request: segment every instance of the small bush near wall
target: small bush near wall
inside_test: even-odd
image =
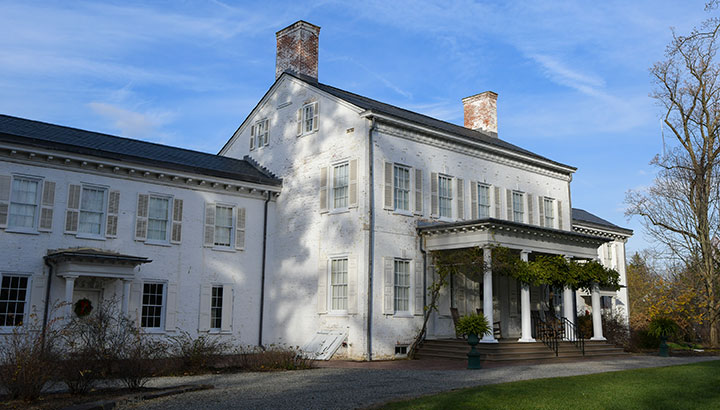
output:
[[[55,319],[48,322],[44,330],[41,322],[36,315],[31,314],[27,321],[13,330],[11,335],[3,336],[0,345],[0,386],[4,388],[10,399],[32,400],[38,397],[46,383],[56,376],[58,367],[58,357],[60,353],[58,326],[59,319]],[[62,305],[57,305],[51,310],[51,314],[60,309]]]
[[[630,338],[628,325],[626,323],[623,315],[615,311],[610,311],[602,315],[603,336],[607,339],[607,341],[618,346],[622,346],[628,350]]]
[[[212,365],[215,360],[220,356],[228,353],[231,348],[231,341],[221,339],[221,336],[209,335],[200,335],[194,339],[187,331],[183,331],[178,335],[170,339],[174,357],[180,359],[184,371],[193,372],[199,371]]]
[[[279,370],[300,370],[313,368],[315,360],[304,355],[298,347],[291,347],[280,345],[271,345],[264,349],[257,347],[245,347],[237,349],[237,356],[239,359],[239,365],[243,370],[254,371]]]

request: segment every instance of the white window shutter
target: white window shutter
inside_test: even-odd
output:
[[[78,230],[79,218],[80,196],[82,187],[79,185],[70,184],[69,186],[67,204],[65,223],[65,228],[64,232],[70,234],[76,234]]]
[[[431,175],[431,217],[438,217],[439,211],[439,202],[438,194],[439,196],[438,187],[438,173],[432,172]]]
[[[384,209],[389,210],[394,210],[394,188],[393,184],[394,180],[394,168],[393,163],[389,162],[384,162],[384,200],[383,204]]]
[[[457,189],[457,202],[456,200],[457,208],[457,218],[461,220],[465,219],[465,210],[464,205],[465,201],[464,194],[464,180],[459,178],[456,179]]]
[[[175,198],[173,201],[173,207],[172,224],[171,237],[170,242],[174,244],[180,244],[182,240],[182,230],[183,208],[183,200]]]
[[[357,258],[352,256],[348,257],[348,314],[354,314],[358,313],[358,268]]]
[[[254,150],[255,146],[255,125],[252,125],[250,128],[250,149],[251,151]]]
[[[11,188],[11,177],[6,175],[0,175],[0,228],[6,228],[7,226],[9,214],[9,204]]]
[[[35,314],[38,321],[42,323],[44,312],[45,300],[47,279],[45,275],[39,274],[41,275],[33,275],[31,279],[31,285],[32,285],[29,304],[31,308],[28,312]]]
[[[500,219],[501,219],[501,200],[500,187],[495,186],[493,191],[494,195],[495,213],[495,218]]]
[[[388,257],[383,258],[384,283],[383,302],[383,314],[394,314],[394,258]]]
[[[478,189],[476,181],[470,181],[471,212],[471,219],[473,220],[478,219]]]
[[[358,207],[358,159],[354,159],[349,161],[349,207]]]
[[[177,301],[177,283],[168,283],[167,286],[166,312],[165,325],[165,331],[176,331]]]
[[[130,296],[129,300],[128,313],[129,318],[135,322],[138,327],[140,325],[141,313],[141,306],[143,287],[143,283],[139,281],[133,281],[131,284]]]
[[[319,126],[318,122],[319,118],[319,101],[318,103],[317,101],[313,103],[313,117],[312,121],[313,127],[313,131],[317,131]]]
[[[266,147],[269,143],[269,134],[270,136],[269,128],[269,119],[265,119],[264,122],[265,135],[264,140],[264,144]]]
[[[137,203],[136,217],[135,230],[135,240],[140,241],[144,241],[147,239],[148,221],[149,200],[149,196],[146,194],[138,194]]]
[[[323,167],[320,169],[319,188],[319,192],[320,212],[323,213],[328,211],[328,173],[328,167]]]
[[[534,219],[533,200],[532,202],[533,195],[529,193],[526,194],[527,200],[528,219],[528,223],[532,225],[533,223],[534,225]]]
[[[297,133],[296,131],[297,136],[301,136],[303,133],[303,109],[302,107],[297,110],[297,120],[296,118],[297,124]]]
[[[414,315],[424,315],[424,296],[425,292],[424,281],[424,277],[423,260],[420,258],[415,260],[414,283]]]
[[[507,220],[509,221],[513,221],[513,207],[512,192],[510,189],[506,189],[506,196]]]
[[[415,179],[414,183],[415,187],[415,215],[422,215],[423,211],[423,174],[421,169],[415,169]]]
[[[119,211],[120,191],[110,191],[109,194],[108,208],[106,228],[105,236],[109,238],[116,238],[117,236]]]
[[[223,287],[222,302],[221,325],[221,332],[232,332],[233,305],[234,307],[234,288],[232,284],[224,284]]]
[[[318,272],[317,311],[319,313],[327,313],[327,303],[328,281],[328,276],[329,274],[328,269],[329,263],[326,258],[320,258]]]
[[[558,229],[564,229],[563,218],[563,210],[562,203],[561,199],[556,201],[557,207],[557,211],[558,219],[557,217],[558,223]]]
[[[48,181],[44,181],[41,204],[41,210],[38,231],[49,232],[52,230],[52,226],[54,210],[54,200],[56,184],[55,182]]]
[[[206,202],[205,205],[204,232],[204,247],[210,247],[214,246],[215,224],[215,214],[216,208],[214,203]]]
[[[207,332],[210,330],[211,320],[211,312],[212,290],[212,286],[208,284],[203,284],[200,288],[200,304],[199,308],[198,329],[199,332]]]
[[[544,198],[541,196],[538,197],[539,213],[539,226],[544,227],[545,225],[545,215],[544,202]]]
[[[245,241],[246,219],[246,209],[244,208],[238,207],[237,210],[236,226],[235,245],[236,250],[245,250]]]

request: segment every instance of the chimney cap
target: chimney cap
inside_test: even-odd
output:
[[[321,27],[315,25],[303,20],[299,20],[293,23],[286,27],[276,32],[276,36],[278,37],[292,30],[303,27],[318,34],[321,28]]]
[[[462,101],[463,103],[471,101],[480,98],[489,98],[497,100],[498,96],[496,92],[488,90],[480,93],[463,98]]]

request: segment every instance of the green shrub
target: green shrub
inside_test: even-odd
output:
[[[485,316],[480,314],[471,314],[460,318],[456,326],[457,333],[468,335],[474,334],[480,337],[486,334],[490,334],[492,330]]]
[[[657,337],[661,338],[665,338],[670,337],[674,335],[678,332],[679,328],[678,324],[673,320],[667,317],[660,316],[653,318],[650,322],[648,329],[649,333]]]

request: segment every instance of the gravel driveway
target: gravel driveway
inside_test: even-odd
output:
[[[160,387],[182,384],[201,383],[214,385],[216,389],[189,393],[144,402],[124,404],[122,409],[298,409],[347,409],[362,408],[401,398],[408,398],[466,387],[539,378],[570,376],[630,369],[664,366],[698,362],[719,359],[715,357],[678,357],[664,358],[648,356],[635,356],[626,358],[597,361],[510,366],[473,371],[463,370],[374,369],[360,368],[324,368],[301,371],[207,375],[184,377],[166,377],[153,380],[148,386]]]

